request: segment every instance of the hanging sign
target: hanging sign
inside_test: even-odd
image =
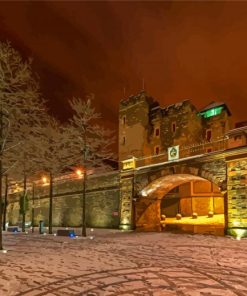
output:
[[[168,161],[176,160],[179,159],[179,145],[171,147],[168,148]]]

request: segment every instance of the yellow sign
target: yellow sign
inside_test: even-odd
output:
[[[130,159],[122,161],[122,168],[123,170],[134,169],[135,167],[135,158],[131,158],[133,159]]]

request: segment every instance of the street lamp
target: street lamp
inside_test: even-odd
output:
[[[33,182],[32,185],[32,233],[34,233],[34,206],[35,192],[35,182]]]
[[[80,178],[82,177],[82,170],[78,169],[76,171],[77,176]]]
[[[47,182],[47,177],[44,176],[43,178],[42,176],[42,180],[45,185]]]

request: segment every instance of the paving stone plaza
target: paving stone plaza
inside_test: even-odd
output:
[[[19,234],[5,233],[4,238],[4,243],[7,253],[0,253],[0,296],[15,296],[65,296],[73,295],[94,296],[137,295],[170,296],[174,295],[185,296],[195,296],[206,295],[243,296],[247,295],[247,239],[238,240],[228,237],[218,237],[206,235],[198,235],[163,233],[141,233],[123,232],[115,230],[92,230],[88,229],[88,238],[73,238],[33,234]]]

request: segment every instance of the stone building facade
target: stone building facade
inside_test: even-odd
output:
[[[160,230],[161,215],[175,218],[177,214],[183,217],[190,217],[194,214],[207,217],[208,213],[216,215],[216,225],[195,225],[182,225],[183,229],[219,234],[229,233],[247,236],[247,158],[246,125],[232,129],[231,114],[225,103],[221,102],[212,102],[200,111],[188,100],[164,107],[144,92],[121,101],[119,113],[119,158],[122,162],[121,172],[120,197],[121,210],[120,215],[120,228],[127,229],[133,227],[139,229]],[[169,154],[176,146],[180,155],[175,159],[169,159]],[[210,219],[204,219],[203,224],[206,220],[210,223]],[[164,223],[168,224],[168,218]],[[176,220],[171,222],[176,224]]]
[[[180,213],[184,217],[190,217],[195,213],[202,216],[212,212],[216,215],[223,215],[222,227],[232,230],[236,228],[247,234],[247,125],[232,129],[231,114],[227,106],[221,102],[213,102],[200,111],[188,100],[164,107],[160,107],[159,103],[143,91],[139,94],[121,101],[119,109],[119,170],[89,177],[86,192],[86,219],[88,227],[105,227],[110,228],[133,229],[146,225],[152,230],[160,229],[161,216],[173,217]],[[81,202],[82,180],[75,178],[68,179],[56,179],[54,186],[53,226],[81,226],[82,208]],[[48,223],[49,200],[48,198],[49,186],[39,185],[35,190],[34,198],[27,215],[27,220],[31,220],[32,208],[34,208],[34,214],[35,226],[40,219]],[[9,196],[8,219],[9,223],[13,225],[22,220],[19,211],[19,192]],[[179,157],[174,161],[170,161],[168,157],[170,147],[179,147]],[[32,200],[31,189],[29,195]]]
[[[121,101],[119,111],[119,161],[127,159],[133,156],[137,158],[161,154],[167,151],[168,147],[179,145],[181,150],[185,147],[199,143],[216,141],[223,138],[227,132],[231,129],[231,114],[227,106],[222,102],[212,102],[199,112],[191,102],[190,100],[185,100],[181,102],[171,105],[165,107],[161,107],[158,102],[148,95],[144,91],[137,95]],[[208,152],[213,151],[212,147],[208,146]]]

